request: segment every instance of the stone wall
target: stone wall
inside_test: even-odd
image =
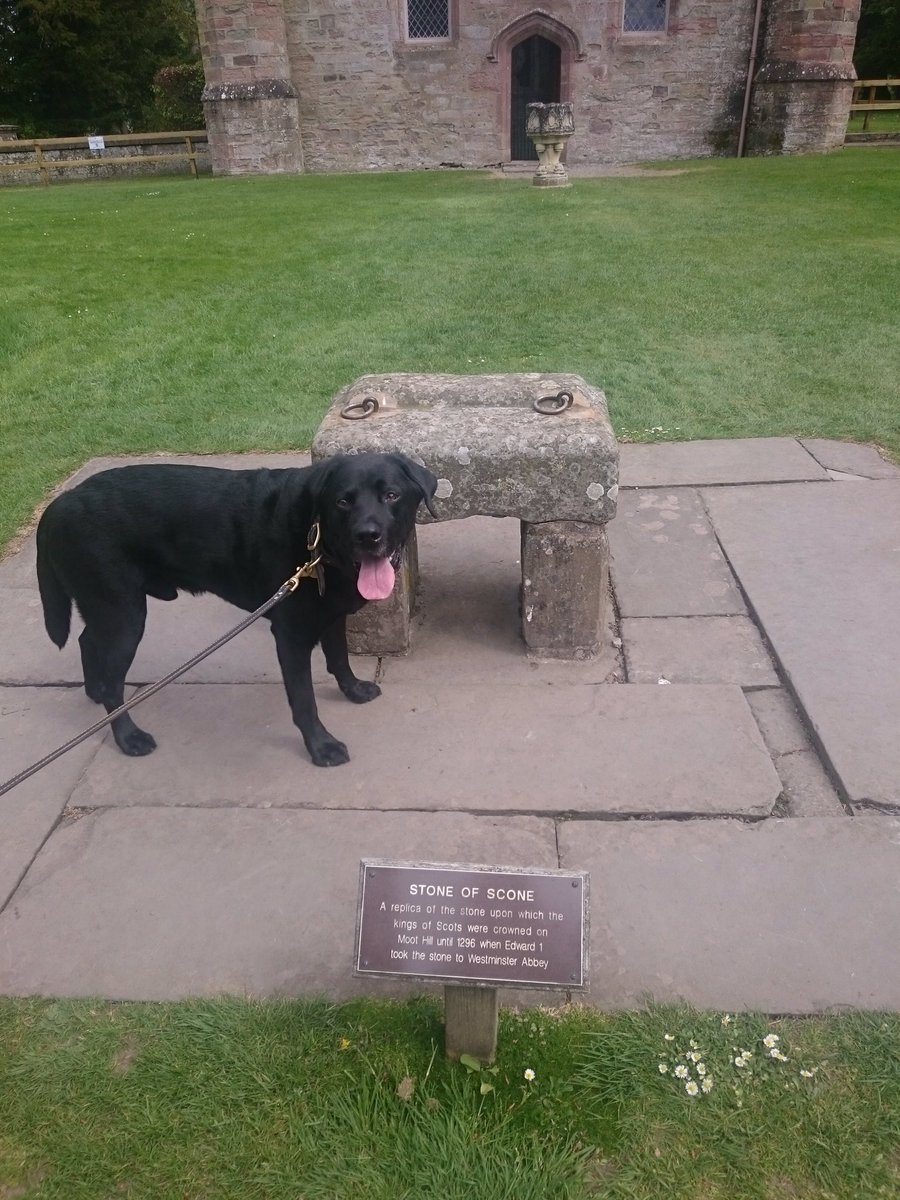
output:
[[[312,170],[348,170],[436,166],[444,162],[472,166],[509,160],[509,52],[520,31],[502,31],[523,12],[521,4],[487,4],[458,0],[458,37],[448,45],[403,42],[399,9],[389,9],[383,0],[358,0],[337,10],[320,0],[286,0],[290,53],[300,96],[301,127],[307,167]],[[568,161],[611,162],[710,154],[728,123],[746,63],[753,9],[741,0],[676,0],[668,35],[622,35],[619,5],[558,0],[545,7],[576,36],[564,60],[562,98],[575,103],[576,133],[568,147]],[[536,31],[553,36],[537,22]]]
[[[737,140],[755,5],[754,0],[671,0],[665,34],[623,34],[621,0],[543,0],[539,9],[511,0],[451,0],[451,38],[438,42],[407,41],[404,36],[404,0],[196,0],[207,74],[206,107],[215,171],[268,170],[351,171],[497,164],[510,160],[511,54],[516,43],[536,32],[562,49],[560,99],[575,105],[576,131],[567,148],[567,162],[632,162],[733,152]],[[772,83],[762,72],[789,70],[784,64],[805,64],[780,90],[763,95],[752,111],[761,131],[747,145],[758,151],[825,148],[841,143],[849,95],[845,87],[807,89],[808,73],[827,55],[831,84],[848,80],[859,0],[835,0],[841,7],[825,8],[826,0],[768,0],[759,61],[764,89]],[[812,146],[809,126],[822,126]]]
[[[83,147],[75,146],[42,149],[43,160],[48,166],[47,176],[51,182],[65,182],[185,174],[191,174],[190,162],[185,155],[185,143],[168,141],[163,143],[145,142],[139,145],[107,145],[104,150],[93,155]],[[0,186],[43,184],[45,174],[36,165],[36,157],[33,149],[25,149],[30,143],[23,139],[23,149],[0,148]],[[208,144],[198,137],[193,139],[198,174],[208,174],[212,170]],[[54,163],[85,160],[92,158],[90,165],[54,167]],[[162,161],[123,162],[122,159],[141,158],[158,155]],[[18,163],[22,169],[13,169]]]

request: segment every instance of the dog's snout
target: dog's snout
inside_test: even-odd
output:
[[[356,539],[360,545],[371,547],[376,547],[381,543],[383,535],[382,530],[374,525],[367,525],[358,528],[355,532]]]

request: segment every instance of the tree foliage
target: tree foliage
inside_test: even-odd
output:
[[[195,129],[204,127],[204,117],[201,97],[205,81],[202,63],[198,61],[161,67],[156,73],[153,82],[153,107],[150,120],[157,129]]]
[[[197,29],[191,0],[0,0],[0,119],[15,122],[33,136],[71,136],[143,129],[152,108],[154,76],[161,66],[186,63],[197,59]]]
[[[854,56],[854,64],[859,78],[868,79],[900,77],[900,0],[862,0],[862,4]]]

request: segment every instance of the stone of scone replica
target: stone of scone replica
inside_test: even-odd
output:
[[[525,373],[498,375],[385,374],[364,376],[336,395],[313,441],[313,460],[339,453],[401,452],[427,465],[440,479],[434,503],[440,521],[479,515],[514,517],[522,522],[523,545],[522,632],[530,654],[579,659],[599,649],[607,585],[608,555],[604,525],[615,516],[618,487],[618,449],[603,392],[576,375]],[[404,653],[408,650],[410,612],[415,590],[414,547],[391,601],[368,606],[355,621],[354,648],[364,653]]]

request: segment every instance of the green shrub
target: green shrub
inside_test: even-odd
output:
[[[154,75],[152,87],[153,101],[150,112],[151,121],[155,121],[155,129],[162,130],[198,129],[205,127],[201,96],[205,80],[201,61],[163,66]]]

